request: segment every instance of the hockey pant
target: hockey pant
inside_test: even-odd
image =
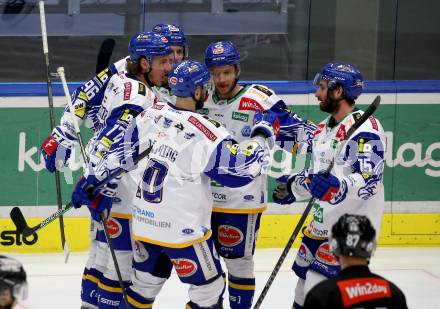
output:
[[[304,235],[292,268],[296,275],[299,277],[297,285],[295,289],[294,308],[297,309],[301,309],[304,303],[308,291],[318,283],[328,278],[336,277],[340,270],[340,266],[336,259],[331,252],[329,246],[328,238],[314,238],[305,234]]]
[[[224,278],[221,268],[220,262],[214,248],[212,240],[210,238],[206,240],[183,248],[174,248],[164,247],[143,242],[135,241],[134,248],[134,257],[133,264],[134,270],[131,280],[131,285],[127,290],[128,300],[132,308],[151,308],[156,297],[167,279],[170,275],[173,265],[181,281],[190,285],[188,294],[190,300],[187,304],[187,308],[200,309],[220,309],[225,285]]]
[[[234,214],[213,212],[211,222],[213,233],[213,238],[217,251],[224,259],[228,273],[228,283],[229,301],[231,309],[244,309],[251,308],[255,291],[255,285],[254,262],[253,258],[257,236],[260,224],[261,213],[253,214]]]
[[[97,240],[97,230],[99,223],[91,218],[90,231],[90,243],[89,256],[83,273],[81,285],[81,298],[82,304],[81,308],[85,308],[92,309],[97,308],[97,295],[98,283],[101,278],[102,274],[106,267],[108,254],[105,251],[109,249],[105,246],[102,246]]]
[[[111,213],[111,215],[107,221],[107,226],[109,234],[112,240],[112,243],[124,285],[128,287],[132,269],[132,260],[133,258],[132,245],[130,233],[130,216],[121,214]],[[123,302],[123,295],[118,278],[114,263],[110,252],[107,247],[106,254],[107,252],[106,267],[98,283],[97,298],[98,309],[119,308],[121,302]],[[97,236],[99,244],[107,246],[107,242],[103,230],[98,230],[98,234]]]

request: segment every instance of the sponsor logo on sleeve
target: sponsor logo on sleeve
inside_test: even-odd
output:
[[[372,125],[373,129],[376,129],[374,130],[378,131],[378,125],[376,119],[372,116],[370,116],[369,119]]]
[[[303,267],[308,267],[313,260],[313,256],[309,248],[303,243],[301,243],[300,247],[299,247],[297,255],[295,259],[295,262],[298,266]]]
[[[131,92],[132,88],[131,82],[125,82],[124,85],[124,99],[125,101],[130,99]]]
[[[386,280],[379,278],[358,278],[354,279],[346,280],[337,282],[340,292],[342,296],[342,300],[345,308],[351,307],[355,304],[378,299],[387,298],[391,298],[391,292],[389,284]]]
[[[243,234],[241,230],[235,227],[227,225],[220,225],[218,228],[218,240],[220,244],[226,247],[231,247],[235,246],[239,244],[243,241]]]
[[[195,117],[194,116],[190,116],[188,119],[188,121],[192,124],[204,134],[209,140],[214,141],[217,139],[217,136],[210,130],[199,120]]]
[[[263,111],[264,109],[257,101],[251,98],[246,97],[242,97],[239,104],[239,110],[249,110],[254,111],[258,110]]]
[[[171,263],[172,262],[179,277],[188,277],[196,273],[197,269],[197,263],[194,261],[189,259],[181,258],[179,259],[171,259]]]

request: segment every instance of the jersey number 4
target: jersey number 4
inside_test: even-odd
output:
[[[143,199],[148,202],[153,203],[159,203],[162,201],[163,185],[164,180],[168,172],[168,165],[165,163],[154,159],[150,159],[147,166],[142,179],[142,188],[141,190]]]

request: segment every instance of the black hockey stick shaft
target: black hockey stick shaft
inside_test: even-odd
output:
[[[43,48],[43,52],[45,57],[46,71],[47,86],[49,109],[50,124],[51,132],[55,126],[55,120],[53,102],[53,94],[50,73],[49,55],[47,39],[46,21],[45,16],[44,1],[40,1],[39,4],[40,18],[42,38]],[[60,211],[63,208],[62,203],[61,187],[60,174],[56,168],[54,173],[56,189],[57,201],[58,210]],[[62,247],[64,250],[66,244],[63,215],[59,216],[60,231]]]
[[[96,68],[96,74],[100,73],[103,70],[109,66],[110,61],[115,45],[115,40],[111,38],[108,38],[103,41],[100,48],[97,59]]]
[[[21,233],[25,238],[37,232],[61,216],[68,211],[73,208],[73,204],[70,201],[69,203],[45,219],[40,223],[33,227],[29,227],[24,216],[19,207],[15,207],[11,210],[10,215],[13,222],[17,229],[17,232]],[[124,169],[120,168],[113,172],[101,182],[93,189],[97,190],[106,184],[113,179],[126,172]],[[152,148],[152,145],[138,156],[133,162],[135,166],[139,161],[148,156]]]
[[[253,308],[255,309],[259,309],[267,293],[280,269],[297,236],[303,225],[316,199],[313,196],[309,201],[293,232],[288,241],[270,276],[267,281],[265,286],[262,291]],[[379,95],[376,97],[362,116],[357,120],[355,122],[348,131],[343,141],[347,141],[356,130],[373,114],[380,104],[381,99]],[[334,165],[334,161],[333,160],[325,172],[330,173]]]

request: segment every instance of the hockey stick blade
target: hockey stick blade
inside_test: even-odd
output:
[[[309,213],[310,212],[315,201],[315,197],[311,197],[309,201],[295,228],[290,237],[272,272],[268,279],[253,308],[254,309],[259,309],[265,297],[281,267],[282,264],[291,248]],[[381,98],[378,94],[369,106],[365,112],[355,122],[347,132],[344,138],[343,142],[347,141],[352,135],[375,111],[380,105]],[[334,160],[330,165],[327,170],[328,174],[332,169],[334,164]]]
[[[115,45],[115,40],[110,38],[108,38],[103,41],[100,48],[97,59],[96,68],[96,74],[100,73],[103,70],[109,66],[110,59],[114,49]]]
[[[65,213],[74,208],[72,203],[69,203],[45,219],[39,224],[32,228],[28,226],[26,221],[21,211],[18,207],[15,207],[11,210],[10,215],[12,220],[16,226],[18,231],[20,231],[23,235],[23,236],[27,237],[37,232]],[[103,186],[116,177],[125,172],[125,171],[121,169],[112,173],[95,188],[95,189]],[[133,163],[136,164],[144,158],[148,156],[153,146],[150,146],[139,155]]]
[[[15,226],[18,233],[23,234],[23,231],[28,230],[30,229],[28,225],[24,216],[19,207],[14,207],[10,212],[10,216]]]

